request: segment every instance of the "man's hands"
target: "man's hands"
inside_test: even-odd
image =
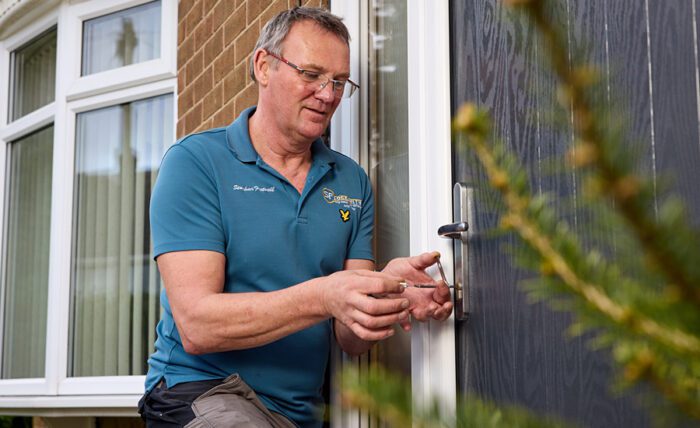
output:
[[[412,316],[420,321],[425,321],[431,318],[442,321],[448,318],[453,308],[448,287],[441,281],[436,281],[424,271],[429,267],[436,263],[440,254],[436,252],[427,252],[417,256],[392,259],[381,272],[402,278],[410,284],[434,284],[438,287],[425,289],[408,287],[401,296],[409,299],[410,303],[409,309]],[[410,323],[406,322],[400,322],[405,331],[410,330]]]
[[[327,312],[348,328],[359,338],[366,341],[375,341],[385,339],[394,333],[392,325],[408,321],[410,301],[402,296],[404,289],[400,283],[402,278],[365,270],[347,270],[332,274],[327,279],[332,282],[326,285],[323,299]],[[381,298],[389,295],[393,298]]]
[[[324,293],[322,297],[327,313],[336,319],[336,337],[345,351],[354,355],[364,352],[374,341],[386,339],[394,334],[393,325],[399,323],[406,332],[411,328],[409,314],[419,321],[425,321],[429,319],[444,320],[449,317],[453,307],[448,287],[442,282],[437,282],[424,271],[438,261],[439,253],[431,252],[412,257],[393,259],[381,273],[372,271],[374,264],[366,260],[347,260],[344,270],[324,278]],[[412,284],[433,284],[437,286],[433,289],[405,288],[399,283],[403,281]]]

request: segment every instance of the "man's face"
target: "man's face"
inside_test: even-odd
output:
[[[319,90],[319,82],[311,84],[304,81],[297,70],[279,61],[271,71],[268,96],[272,97],[271,103],[275,108],[276,121],[280,130],[296,139],[312,140],[318,138],[325,130],[341,99],[333,93],[332,82]],[[293,26],[282,45],[282,57],[301,68],[322,73],[321,81],[325,82],[327,78],[346,80],[349,76],[349,48],[340,38],[322,29],[311,21],[301,21]],[[267,57],[274,63],[272,57]]]

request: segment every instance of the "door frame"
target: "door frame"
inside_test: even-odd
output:
[[[432,250],[440,251],[444,260],[453,261],[452,241],[437,237],[438,226],[452,222],[452,152],[450,118],[449,2],[428,2],[411,0],[407,5],[408,82],[409,174],[410,251],[413,255]],[[351,75],[359,76],[361,90],[359,95],[341,103],[331,124],[331,143],[333,148],[351,157],[367,167],[367,139],[368,25],[369,1],[355,2],[331,1],[331,11],[344,19],[351,36]],[[412,392],[416,406],[428,405],[436,398],[445,412],[453,413],[456,406],[456,367],[454,315],[444,322],[413,323],[411,338]],[[453,278],[453,263],[447,261],[444,265],[448,278]]]

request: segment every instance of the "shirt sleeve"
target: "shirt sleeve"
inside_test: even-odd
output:
[[[154,248],[154,258],[168,252],[190,250],[208,250],[225,253],[225,239],[217,186],[209,168],[186,147],[177,144],[170,148],[164,157],[151,198],[150,209],[151,230]]]
[[[364,170],[360,169],[363,191],[363,199],[359,223],[352,233],[349,243],[347,255],[347,259],[362,259],[374,261],[372,242],[374,225],[374,207],[373,194],[371,184]]]

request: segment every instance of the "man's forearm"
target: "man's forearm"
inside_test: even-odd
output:
[[[383,339],[393,333],[391,325],[406,317],[409,302],[405,299],[374,299],[372,295],[397,293],[402,290],[399,279],[363,269],[367,262],[349,263],[355,269],[341,271],[331,275],[317,278],[286,288],[270,292],[224,293],[225,258],[222,254],[209,251],[183,251],[163,254],[157,259],[172,313],[186,353],[200,354],[250,348],[264,345],[316,324],[332,317],[336,318],[361,340],[371,341]],[[353,340],[350,348],[359,348]],[[353,339],[349,331],[343,335]]]
[[[186,352],[198,354],[250,348],[264,345],[311,326],[332,317],[337,318],[341,325],[340,338],[347,352],[355,353],[367,350],[373,341],[384,339],[393,333],[392,325],[407,318],[409,301],[405,299],[376,299],[370,296],[378,294],[389,294],[402,289],[397,280],[369,271],[342,271],[330,276],[317,278],[279,291],[260,293],[230,293],[212,292],[200,294],[178,296],[177,311],[173,306],[173,314]]]
[[[175,321],[181,336],[183,345],[188,353],[199,354],[251,348],[264,345],[323,321],[331,316],[323,304],[321,279],[319,278],[282,290],[264,293],[214,293],[196,299],[184,310],[174,313]]]

